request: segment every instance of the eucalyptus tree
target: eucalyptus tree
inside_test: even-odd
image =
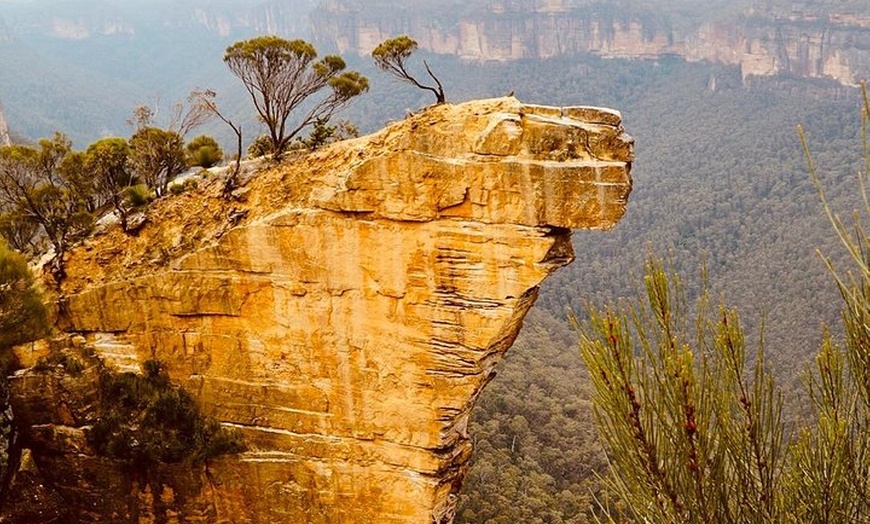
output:
[[[292,140],[302,129],[319,121],[325,121],[354,98],[368,90],[368,79],[357,72],[345,70],[347,65],[340,56],[330,55],[318,59],[316,50],[312,44],[300,39],[290,41],[276,36],[262,36],[233,43],[225,52],[224,61],[232,73],[240,79],[250,96],[259,117],[268,130],[272,151],[278,157],[284,152]],[[290,122],[290,116],[304,105],[305,109],[302,115]],[[311,97],[324,90],[329,90],[327,95],[313,102]]]
[[[431,92],[435,95],[437,104],[445,103],[445,96],[442,84],[432,71],[427,62],[423,60],[425,70],[435,83],[435,86],[425,85],[418,80],[408,71],[406,63],[408,59],[418,47],[418,43],[406,35],[402,35],[384,41],[372,51],[372,56],[378,68],[392,75],[401,81]]]
[[[141,181],[154,191],[158,197],[165,194],[169,183],[187,168],[183,138],[176,132],[156,127],[144,127],[137,130],[131,137],[129,141],[130,152],[129,157],[129,162],[133,172]]]
[[[89,232],[93,224],[93,218],[79,190],[79,185],[68,176],[68,172],[60,167],[71,151],[71,142],[64,134],[56,133],[52,138],[39,140],[38,147],[18,145],[0,147],[0,209],[15,216],[23,225],[30,224],[34,233],[42,232],[54,250],[52,269],[56,279],[60,281],[64,276],[64,257],[71,243]]]
[[[104,138],[90,145],[84,155],[84,169],[90,176],[100,203],[110,203],[118,216],[122,228],[126,231],[127,227],[128,210],[125,200],[125,189],[133,184],[133,177],[128,161],[132,150],[125,139],[119,138]]]

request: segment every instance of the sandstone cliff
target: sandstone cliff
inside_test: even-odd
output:
[[[473,403],[515,337],[546,275],[572,261],[571,228],[608,229],[622,217],[631,185],[632,140],[622,130],[619,113],[604,109],[531,106],[505,98],[463,104],[436,106],[370,136],[342,143],[308,156],[294,157],[251,178],[231,204],[220,198],[220,182],[155,203],[139,236],[129,237],[113,229],[91,238],[70,255],[58,323],[72,337],[52,343],[84,348],[118,370],[137,370],[145,359],[164,361],[173,380],[195,395],[204,412],[243,432],[249,450],[199,467],[168,466],[149,479],[126,477],[116,462],[96,456],[84,437],[93,422],[93,373],[87,370],[76,378],[23,369],[12,378],[13,403],[40,471],[65,499],[78,522],[449,523],[471,450],[466,425]],[[29,367],[53,345],[41,342],[17,349],[20,362]]]
[[[870,11],[821,14],[797,11],[787,13],[750,11],[717,21],[708,13],[706,18],[681,19],[678,12],[659,12],[628,5],[618,8],[566,0],[493,1],[475,10],[419,14],[413,10],[396,13],[396,9],[370,9],[350,0],[329,0],[311,15],[313,32],[321,45],[366,55],[381,41],[399,34],[408,34],[417,40],[422,48],[435,53],[455,55],[468,60],[513,60],[527,58],[548,58],[576,53],[590,53],[619,58],[654,58],[669,55],[692,61],[704,60],[739,66],[743,76],[787,74],[806,78],[829,78],[846,85],[856,85],[870,74]]]

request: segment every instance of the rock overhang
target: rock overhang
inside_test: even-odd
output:
[[[239,522],[446,522],[471,454],[465,428],[475,399],[516,335],[541,283],[550,272],[572,260],[571,228],[609,229],[622,217],[631,187],[632,140],[622,129],[619,112],[593,107],[551,108],[506,98],[432,107],[375,134],[292,159],[249,180],[244,201],[225,202],[216,185],[155,204],[149,223],[134,239],[112,230],[71,253],[61,317],[66,330],[80,335],[108,364],[127,371],[150,357],[165,362],[173,379],[195,395],[204,411],[244,433],[251,449],[240,456],[223,459],[208,467],[210,490],[174,503],[182,521],[210,511],[209,521],[231,518]],[[41,442],[63,449],[86,429],[65,419],[49,417],[61,431],[32,430]],[[72,495],[82,488],[47,456],[34,455],[52,468],[53,483]],[[76,467],[98,471],[107,466],[99,456],[77,457]],[[28,380],[20,379],[16,391],[30,410]],[[135,494],[106,493],[129,500],[130,512],[140,498]]]

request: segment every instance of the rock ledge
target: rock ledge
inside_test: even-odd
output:
[[[524,105],[512,97],[433,107],[370,136],[342,143],[260,173],[248,183],[244,202],[224,203],[217,184],[156,203],[137,238],[110,230],[71,253],[60,312],[61,326],[117,370],[134,370],[147,358],[164,360],[173,378],[196,396],[205,412],[244,432],[250,451],[213,462],[201,470],[163,475],[158,484],[121,480],[106,473],[113,465],[89,452],[82,436],[88,416],[69,409],[71,387],[44,392],[31,371],[20,372],[12,381],[18,407],[29,410],[27,438],[40,444],[33,458],[82,522],[158,522],[170,514],[174,522],[449,523],[471,450],[465,427],[475,399],[515,337],[544,277],[573,259],[570,228],[610,229],[623,215],[630,188],[631,139],[622,130],[618,112],[599,108],[560,108]],[[32,365],[44,344],[18,349],[22,362]],[[122,501],[105,505],[105,512],[91,505],[96,500]]]

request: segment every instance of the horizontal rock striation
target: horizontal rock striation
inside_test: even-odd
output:
[[[609,229],[622,217],[631,187],[632,139],[623,132],[618,112],[591,107],[559,108],[525,105],[513,97],[434,107],[372,135],[295,158],[253,177],[230,204],[219,199],[220,183],[158,202],[149,212],[148,222],[136,238],[112,230],[93,238],[71,255],[59,316],[65,331],[117,370],[134,370],[148,358],[165,362],[173,379],[196,397],[204,412],[243,432],[249,451],[211,462],[200,471],[165,470],[152,482],[119,477],[110,462],[93,454],[83,438],[88,429],[87,386],[49,387],[31,371],[19,372],[12,380],[18,407],[27,411],[34,459],[69,502],[80,522],[172,521],[176,522],[449,523],[471,450],[466,426],[473,403],[516,336],[544,278],[572,260],[571,228]],[[21,361],[29,365],[43,352],[40,345],[18,349]],[[69,405],[85,405],[80,415],[70,414]],[[114,500],[102,511],[93,500]],[[80,389],[79,401],[65,399]]]

